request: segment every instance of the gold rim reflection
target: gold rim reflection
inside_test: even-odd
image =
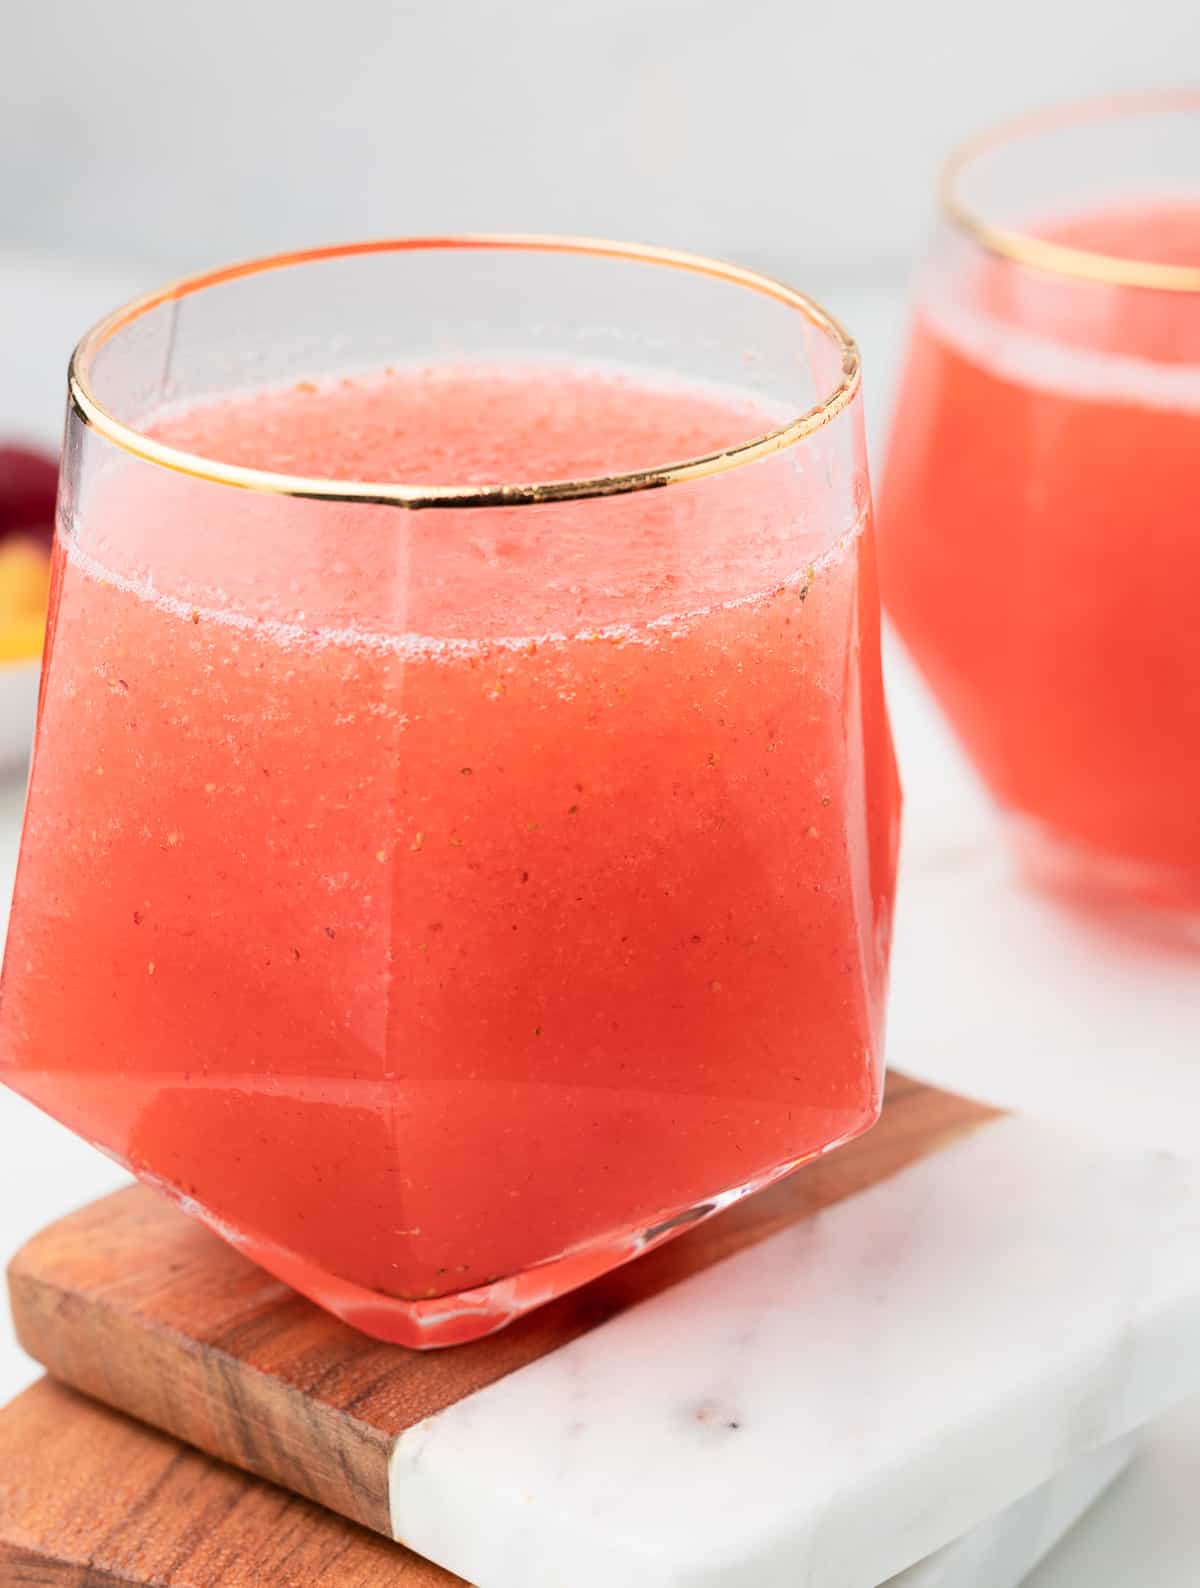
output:
[[[1132,259],[1064,246],[994,223],[962,197],[963,178],[979,158],[1023,139],[1065,128],[1121,118],[1188,109],[1200,116],[1200,90],[1174,90],[1168,92],[1100,99],[1025,117],[991,129],[957,147],[943,165],[939,187],[940,207],[953,224],[989,251],[1036,270],[1109,285],[1178,292],[1200,292],[1200,267]]]
[[[851,402],[862,380],[857,345],[836,319],[808,296],[762,274],[702,256],[666,249],[596,239],[531,235],[472,235],[390,239],[319,248],[259,258],[177,281],[138,299],[105,318],[81,339],[71,359],[68,398],[81,421],[126,452],[184,475],[247,490],[308,499],[398,506],[407,509],[517,506],[624,494],[702,478],[750,463],[795,444],[830,421]],[[769,297],[801,313],[840,353],[840,380],[821,401],[781,427],[722,451],[646,469],[589,478],[462,487],[298,476],[223,463],[165,445],[116,417],[97,399],[90,380],[96,355],[113,337],[158,306],[242,277],[325,260],[367,254],[440,249],[547,252],[612,258],[704,275]]]

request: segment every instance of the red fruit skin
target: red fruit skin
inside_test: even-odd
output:
[[[0,541],[18,533],[34,538],[48,548],[52,540],[58,468],[56,459],[43,452],[20,445],[0,445]]]

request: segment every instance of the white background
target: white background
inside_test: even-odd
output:
[[[1192,0],[905,0],[337,0],[214,0],[172,4],[157,0],[4,0],[0,7],[0,239],[173,274],[250,253],[350,236],[449,229],[566,230],[645,239],[800,271],[807,287],[901,274],[924,227],[932,169],[948,143],[982,123],[1055,100],[1177,81],[1200,68],[1200,10]]]
[[[933,168],[946,145],[982,122],[1058,99],[1180,80],[1200,64],[1200,10],[1190,1],[1024,0],[993,6],[962,0],[810,5],[801,0],[420,0],[351,0],[320,7],[297,0],[209,0],[193,6],[146,0],[0,0],[0,429],[53,439],[58,425],[62,371],[71,338],[105,307],[158,277],[265,250],[355,235],[454,229],[571,229],[701,248],[778,270],[825,297],[861,335],[877,440],[903,315],[901,290],[926,225]],[[1200,1577],[1200,1516],[1191,1496],[1200,1453],[1200,1409],[1184,1409],[1156,1431],[1137,1466],[1040,1572],[1031,1588],[1190,1588]],[[0,1092],[0,1257],[49,1219],[115,1183],[114,1168],[10,1094]],[[0,776],[0,895],[6,902],[21,797],[19,780]],[[0,1400],[34,1376],[7,1333],[0,1323]]]

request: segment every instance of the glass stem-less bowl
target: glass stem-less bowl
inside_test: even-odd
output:
[[[759,277],[691,257],[584,241],[472,239],[368,245],[260,262],[181,284],[117,314],[86,338],[75,358],[47,666],[0,1018],[3,1078],[179,1201],[276,1274],[364,1330],[411,1345],[449,1344],[490,1330],[863,1130],[877,1116],[898,797],[879,674],[878,616],[855,348],[807,298]]]
[[[1200,544],[1193,505],[1200,492],[1200,95],[1170,93],[1075,107],[1000,129],[960,151],[946,169],[943,218],[921,281],[907,363],[898,394],[880,506],[884,601],[988,786],[1008,816],[1024,866],[1039,882],[1122,921],[1200,945]]]

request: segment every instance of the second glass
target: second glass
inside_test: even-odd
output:
[[[945,176],[943,221],[923,278],[907,364],[897,401],[879,510],[884,602],[1010,822],[1025,867],[1040,883],[1125,922],[1200,945],[1200,315],[1200,95],[1173,94],[1086,106],[1027,121],[985,137],[953,159]]]
[[[368,1332],[416,1346],[470,1339],[656,1242],[866,1128],[876,1115],[899,799],[879,675],[877,600],[854,344],[809,300],[765,279],[684,255],[540,238],[356,246],[259,262],[181,284],[112,317],[76,353],[41,716],[4,978],[0,1065],[5,1080],[176,1199],[289,1283]]]

